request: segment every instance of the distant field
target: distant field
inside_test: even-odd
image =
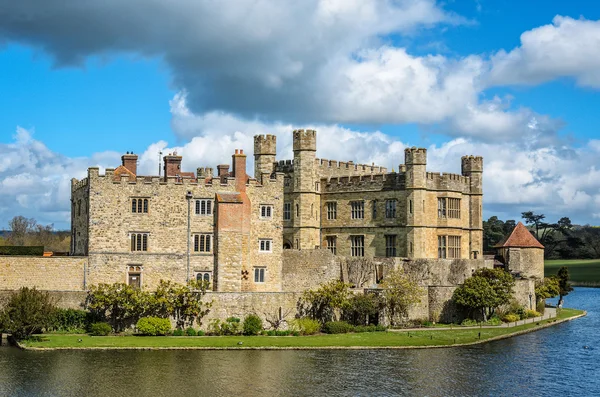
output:
[[[556,275],[561,266],[566,266],[569,270],[570,280],[577,284],[582,283],[580,284],[591,283],[600,284],[600,259],[594,259],[590,260],[545,260],[545,276]]]

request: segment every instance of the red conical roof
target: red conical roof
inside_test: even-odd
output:
[[[531,248],[537,248],[544,249],[544,247],[531,233],[520,221],[507,238],[504,239],[494,246],[494,248],[506,248],[510,247]]]

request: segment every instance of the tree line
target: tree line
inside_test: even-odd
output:
[[[27,218],[23,216],[14,216],[8,223],[8,234],[4,237],[0,237],[0,246],[43,246],[45,251],[64,252],[70,252],[70,247],[71,239],[69,231],[55,231],[53,224],[44,225],[40,224],[33,218]]]
[[[532,211],[525,211],[520,215],[532,234],[545,248],[545,259],[600,259],[600,227],[588,225],[573,225],[569,217],[563,217],[555,222],[547,222],[544,214],[539,214]],[[497,216],[492,216],[487,221],[483,221],[483,234],[484,252],[494,252],[494,247],[516,227],[516,220],[501,221]]]

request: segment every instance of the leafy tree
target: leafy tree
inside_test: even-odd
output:
[[[201,319],[209,312],[212,303],[202,302],[209,283],[205,281],[198,281],[192,280],[186,285],[161,280],[157,288],[155,293],[151,296],[149,305],[152,312],[161,317],[174,317],[177,328],[183,329],[187,326],[192,326],[195,320],[201,325]]]
[[[517,223],[513,220],[507,220],[505,223],[496,216],[491,216],[487,221],[483,221],[483,233],[484,251],[488,252],[492,251],[494,246],[513,230]]]
[[[535,288],[536,302],[538,303],[545,299],[551,298],[556,296],[560,294],[559,282],[558,278],[554,277],[547,277],[542,280],[537,280],[535,284]]]
[[[326,283],[322,283],[317,289],[305,291],[299,303],[300,307],[300,312],[306,311],[310,317],[323,323],[337,320],[342,310],[348,307],[351,293],[349,289],[351,285],[338,280],[333,280]]]
[[[577,233],[583,244],[590,253],[588,257],[596,258],[600,258],[600,227],[595,227],[587,225],[581,228]],[[581,254],[580,257],[584,257]]]
[[[116,283],[112,284],[100,284],[97,286],[91,286],[88,295],[86,304],[88,309],[98,318],[108,320],[115,332],[119,332],[136,323],[141,317],[152,314],[149,307],[151,303],[149,293],[123,283]]]
[[[34,333],[39,332],[50,325],[55,308],[54,303],[47,292],[40,291],[35,288],[31,289],[24,287],[17,292],[11,295],[6,305],[0,313],[0,328],[5,331],[12,334],[18,340],[27,338]]]
[[[408,315],[408,310],[412,304],[419,303],[423,290],[416,281],[411,278],[402,270],[398,269],[392,271],[386,276],[381,284],[383,290],[382,295],[383,299],[383,303],[387,312],[390,325],[395,325],[397,321]]]
[[[569,282],[569,273],[567,267],[563,266],[559,270],[557,274],[559,287],[559,296],[558,307],[561,308],[564,300],[564,296],[568,295],[573,289]]]
[[[347,307],[344,311],[344,319],[354,325],[367,325],[371,323],[377,324],[378,316],[383,306],[382,298],[378,294],[372,293],[367,293],[365,294],[357,294],[352,296]]]
[[[513,295],[514,279],[509,273],[501,269],[487,269],[477,269],[472,276],[465,280],[464,284],[458,287],[453,294],[453,300],[458,304],[472,311],[476,310],[480,311],[484,321],[487,321],[488,317],[493,315],[496,308],[502,305],[509,303]]]

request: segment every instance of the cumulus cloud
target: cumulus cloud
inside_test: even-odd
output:
[[[596,88],[600,88],[600,53],[596,50],[600,45],[600,21],[594,21],[583,19],[576,19],[557,15],[550,24],[539,27],[523,33],[521,37],[521,45],[509,52],[502,50],[495,54],[491,59],[492,65],[489,80],[489,85],[522,84],[531,85],[553,80],[560,77],[573,77],[579,85]]]
[[[42,142],[35,139],[32,131],[17,126],[12,143],[4,144],[0,143],[0,229],[8,228],[8,222],[13,216],[20,215],[36,218],[40,224],[54,223],[58,228],[67,228],[70,221],[70,178],[81,178],[85,176],[88,166],[109,166],[115,163],[119,157],[118,153],[108,152],[99,153],[89,158],[69,158],[58,153],[53,152]]]

